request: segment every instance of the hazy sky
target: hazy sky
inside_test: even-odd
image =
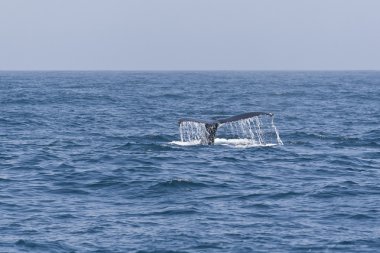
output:
[[[348,70],[357,69],[380,70],[380,0],[183,0],[0,0],[0,70],[229,70]]]

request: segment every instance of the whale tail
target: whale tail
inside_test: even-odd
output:
[[[178,121],[180,128],[181,137],[181,141],[190,140],[199,140],[201,144],[206,144],[210,145],[214,144],[216,133],[219,126],[223,124],[228,123],[234,122],[255,117],[262,115],[267,115],[272,117],[273,115],[272,113],[262,112],[250,112],[248,113],[240,114],[235,116],[223,119],[216,120],[210,121],[202,120],[187,118],[183,118]]]

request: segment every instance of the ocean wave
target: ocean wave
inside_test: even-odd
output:
[[[61,189],[57,189],[51,190],[51,193],[65,195],[72,195],[70,194],[77,195],[87,195],[91,194],[87,191],[80,189],[63,188],[59,188]]]
[[[261,193],[262,192],[247,194],[248,195],[239,196],[238,199],[245,200],[252,200],[254,199],[259,200],[257,199],[264,200],[262,199],[275,200],[286,199],[301,196],[305,194],[306,193],[290,191],[285,191],[287,192],[283,192],[269,193],[271,192]]]
[[[161,142],[149,143],[143,142],[128,142],[124,144],[116,146],[111,149],[116,150],[124,151],[122,150],[129,151],[176,151],[177,149],[171,145],[166,145],[169,143],[165,142],[163,143]]]
[[[175,178],[177,179],[172,179],[164,182],[160,182],[155,184],[150,187],[150,189],[155,190],[165,189],[182,188],[191,189],[195,188],[206,187],[207,185],[203,183],[197,182],[195,182],[189,179]]]
[[[77,251],[73,248],[65,244],[61,241],[42,242],[30,240],[19,239],[16,243],[15,241],[15,246],[20,249],[28,251],[39,252],[74,252]]]
[[[152,250],[139,250],[135,252],[137,253],[188,253],[187,251],[177,250],[160,249],[156,249]]]
[[[314,192],[310,194],[311,197],[320,198],[332,198],[348,196],[353,196],[364,195],[369,192],[367,191],[362,187],[356,183],[351,181],[342,181],[344,182],[333,183],[329,184]]]
[[[136,216],[163,216],[182,215],[190,215],[195,214],[199,212],[197,209],[192,207],[193,208],[169,208],[159,211],[148,212],[142,213],[140,213]]]

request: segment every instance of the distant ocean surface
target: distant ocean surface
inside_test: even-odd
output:
[[[0,252],[279,252],[380,252],[380,72],[228,72],[0,72]],[[284,145],[261,147],[236,147],[232,145],[201,146],[183,146],[174,144],[179,140],[178,118],[189,117],[205,119],[222,118],[253,111],[272,112]]]

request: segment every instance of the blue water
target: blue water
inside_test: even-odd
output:
[[[380,252],[380,72],[0,72],[0,252]],[[173,144],[179,137],[177,120],[183,117],[204,118],[226,117],[250,111],[265,111],[275,113],[275,122],[284,145],[268,147],[199,146],[182,146]]]

